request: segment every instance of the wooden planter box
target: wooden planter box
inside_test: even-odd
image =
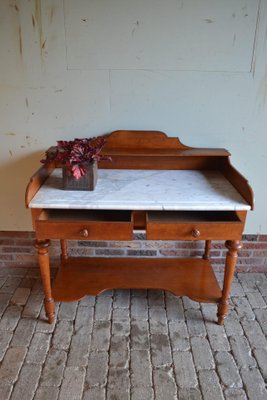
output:
[[[63,167],[63,188],[66,190],[81,190],[90,191],[94,190],[97,182],[98,174],[98,169],[97,162],[95,161],[91,163],[88,163],[86,170],[86,174],[79,179],[78,180],[74,177],[68,173],[66,167]]]

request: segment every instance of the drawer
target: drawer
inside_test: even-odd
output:
[[[208,211],[199,212],[179,211],[175,212],[171,211],[158,211],[153,212],[147,212],[146,229],[146,236],[148,240],[210,240],[214,239],[223,240],[241,240],[244,224],[235,212],[221,211],[208,212]]]
[[[133,223],[130,211],[118,211],[108,210],[106,211],[100,210],[44,210],[36,221],[35,223],[37,239],[63,239],[86,240],[132,240],[133,234]]]

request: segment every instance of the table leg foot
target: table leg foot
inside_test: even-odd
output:
[[[45,313],[49,324],[53,324],[55,320],[55,308],[54,301],[51,297],[51,299],[45,299],[44,301]]]
[[[241,241],[225,241],[225,245],[228,250],[226,257],[225,265],[224,284],[223,282],[222,296],[220,302],[218,306],[218,314],[217,312],[218,320],[217,324],[222,325],[224,324],[224,320],[228,313],[229,307],[228,300],[230,293],[231,286],[234,274],[235,268],[238,252],[242,247]]]
[[[217,318],[218,316],[217,324],[220,325],[224,325],[224,320],[228,313],[229,307],[228,303],[224,302],[220,302],[218,306]]]

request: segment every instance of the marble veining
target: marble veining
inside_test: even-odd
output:
[[[132,210],[171,210],[175,211],[182,210],[250,210],[250,206],[224,176],[218,171],[172,170],[134,170],[98,169],[98,181],[94,191],[67,191],[62,188],[62,169],[56,169],[46,181],[29,204],[30,208],[86,209],[109,209]]]

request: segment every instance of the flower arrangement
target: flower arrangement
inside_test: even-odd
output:
[[[96,138],[85,138],[81,139],[75,138],[74,140],[66,141],[57,141],[57,145],[52,151],[48,150],[45,154],[46,154],[46,158],[41,160],[42,163],[47,164],[53,162],[57,162],[61,165],[66,167],[67,173],[72,176],[77,180],[84,176],[86,172],[86,166],[95,162],[106,160],[111,160],[111,157],[101,155],[100,153],[106,143],[106,139],[102,137],[98,137]]]

